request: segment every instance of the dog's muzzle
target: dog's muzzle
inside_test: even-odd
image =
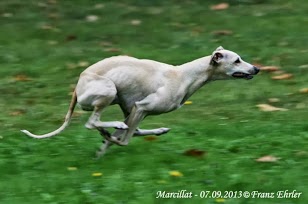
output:
[[[233,77],[238,78],[243,78],[248,80],[253,78],[253,75],[255,75],[259,73],[260,69],[254,66],[253,69],[253,73],[251,74],[249,74],[241,72],[234,72],[232,75]]]

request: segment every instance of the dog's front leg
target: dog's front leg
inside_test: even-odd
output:
[[[96,153],[96,155],[97,159],[103,156],[106,152],[109,147],[113,145],[113,143],[107,140],[103,140],[103,144],[101,145],[99,149]]]
[[[117,145],[124,146],[128,145],[129,142],[131,138],[136,132],[136,130],[139,124],[144,118],[146,114],[140,106],[139,108],[137,104],[133,107],[133,108],[130,114],[126,120],[127,122],[128,129],[126,130],[117,130],[114,134],[110,135],[108,131],[107,134],[103,134],[106,132],[102,127],[102,131],[98,128],[101,134],[107,141]],[[103,144],[101,148],[103,153],[106,149],[106,148],[104,144]],[[161,134],[165,131],[167,131],[167,129],[163,129],[165,130],[161,130],[159,134]]]
[[[96,153],[97,158],[99,158],[103,156],[106,152],[108,148],[114,144],[114,143],[109,141],[106,139],[105,138],[106,135],[102,135],[102,132],[99,133],[103,136],[103,139],[104,137],[103,143],[100,147],[98,151]],[[119,129],[117,129],[112,135],[112,137],[117,139],[118,140],[120,139],[122,135],[126,133],[127,130]],[[107,137],[111,137],[110,133],[108,136],[107,134]]]
[[[141,129],[137,128],[134,133],[133,137],[138,137],[150,135],[156,135],[158,136],[166,133],[170,131],[170,128],[160,128],[148,130]],[[104,156],[108,148],[114,144],[114,143],[111,142],[107,140],[103,140],[103,144],[101,145],[99,149],[96,153],[97,158]],[[119,139],[121,136],[127,132],[127,130],[118,129],[115,133],[112,134],[112,136]]]
[[[146,114],[143,110],[142,108],[137,105],[135,105],[132,110],[130,115],[129,116],[127,122],[128,128],[129,126],[128,130],[126,130],[125,134],[122,136],[121,141],[122,144],[127,145],[129,142],[131,138],[135,133],[138,126],[141,121],[145,118]]]

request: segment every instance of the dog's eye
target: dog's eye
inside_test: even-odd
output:
[[[240,64],[240,59],[238,58],[234,63],[238,64],[239,62]]]

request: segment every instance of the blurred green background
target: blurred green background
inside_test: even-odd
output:
[[[0,203],[8,204],[23,203],[117,203],[121,204],[148,203],[223,203],[231,204],[246,203],[306,204],[308,200],[308,122],[307,100],[308,76],[308,15],[308,4],[306,0],[289,1],[285,0],[228,0],[222,1],[188,0],[178,1],[122,0],[116,1],[54,0],[42,1],[1,0],[0,5],[0,94]],[[102,138],[96,131],[89,131],[83,127],[90,114],[77,108],[70,126],[58,136],[44,140],[36,140],[25,136],[18,130],[27,129],[36,134],[47,133],[59,127],[68,108],[71,93],[80,73],[88,66],[106,57],[117,55],[128,55],[156,60],[172,64],[181,64],[210,54],[220,45],[240,54],[245,61],[261,66],[274,66],[281,70],[275,73],[262,72],[252,80],[217,81],[205,86],[189,100],[193,102],[172,113],[148,118],[141,124],[142,128],[171,127],[171,132],[161,137],[134,138],[127,147],[113,146],[102,159],[94,160],[95,150],[100,146]],[[267,199],[257,198],[223,198],[155,199],[157,191],[177,192],[184,189],[197,195],[204,191],[242,191],[275,192],[283,190],[302,192],[300,198]],[[122,120],[122,115],[118,107],[114,106],[107,109],[103,115],[103,120]],[[258,109],[257,104],[266,104],[288,110],[267,112]],[[272,76],[287,74],[292,78],[273,81]]]

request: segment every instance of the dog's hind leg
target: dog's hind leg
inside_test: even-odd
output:
[[[171,129],[167,128],[160,128],[148,130],[141,129],[137,128],[134,133],[133,136],[134,137],[138,137],[150,135],[156,135],[158,136],[167,133]],[[96,153],[97,158],[99,158],[103,156],[106,152],[108,148],[114,144],[114,143],[104,139],[102,144],[99,149]],[[126,134],[128,130],[118,129],[112,134],[112,137],[118,140],[124,135]],[[99,132],[103,137],[106,137],[103,135],[107,135],[107,137],[111,137],[109,132],[104,132],[105,130]],[[125,124],[127,121],[128,120],[125,120]]]
[[[92,129],[97,129],[104,138],[109,142],[117,143],[118,142],[118,138],[111,135],[105,128],[114,128],[124,130],[128,128],[128,126],[123,122],[116,121],[108,122],[101,122],[100,119],[102,109],[100,106],[96,106],[91,116],[86,124],[86,127]]]
[[[99,151],[97,152],[97,156],[99,157],[103,155],[110,146],[114,143],[122,146],[128,144],[131,137],[138,136],[155,135],[159,135],[167,133],[170,129],[168,128],[160,128],[149,130],[143,130],[138,128],[139,123],[143,120],[146,115],[146,113],[137,103],[133,108],[131,112],[132,113],[127,113],[123,112],[126,118],[124,122],[124,123],[128,125],[129,129],[119,129],[115,131],[111,136],[109,132],[101,131],[100,132],[105,138],[106,139],[101,146]]]
[[[170,128],[162,128],[152,129],[148,130],[142,129],[137,128],[134,134],[134,136],[141,136],[152,135],[156,135],[158,136],[166,133],[170,131]]]
[[[104,122],[100,121],[101,111],[106,107],[112,104],[116,97],[117,92],[115,84],[110,79],[97,75],[94,73],[83,73],[80,78],[77,84],[76,88],[77,96],[77,100],[83,109],[89,109],[89,108],[93,109],[93,112],[85,126],[90,129],[105,128],[111,128],[126,129],[128,128],[126,124],[122,122],[116,121],[108,122]]]
[[[77,100],[81,107],[87,109],[91,108],[93,110],[92,114],[85,125],[88,129],[97,129],[105,139],[112,142],[117,140],[109,134],[110,133],[104,129],[106,128],[127,129],[128,127],[124,122],[116,121],[107,122],[103,122],[100,120],[101,114],[104,108],[112,104],[116,98],[117,92],[116,86],[110,79],[97,75],[94,73],[83,73],[80,78],[76,87],[77,95]]]
[[[100,130],[100,134],[104,137],[104,139],[99,149],[96,153],[97,158],[99,158],[103,156],[106,153],[107,149],[111,147],[114,143],[107,140],[104,135]],[[118,140],[120,139],[122,135],[126,134],[127,130],[125,129],[116,129],[117,130],[113,133],[111,137],[109,131],[108,134],[109,138],[112,137]],[[125,109],[121,106],[120,106],[123,112],[125,120],[124,123],[126,124],[128,120],[128,117],[130,113]]]
[[[103,132],[103,128],[110,128],[123,129],[127,129],[128,127],[125,123],[118,121],[104,122],[100,121],[100,119],[101,113],[103,109],[101,106],[96,106],[93,112],[85,126],[86,128],[91,129],[98,129],[102,134]]]
[[[167,128],[160,128],[148,130],[141,129],[137,128],[134,133],[133,136],[134,137],[138,137],[150,135],[156,135],[158,136],[167,133],[171,129]],[[103,143],[100,147],[98,151],[96,153],[97,158],[99,158],[103,156],[106,153],[107,149],[111,147],[114,143],[104,139],[102,143]],[[112,137],[118,140],[120,139],[122,135],[126,134],[127,130],[119,129],[118,129],[111,136],[109,132],[106,132],[106,130],[100,131],[100,133],[104,138],[106,134],[107,136],[108,137]]]
[[[134,133],[133,136],[134,137],[138,137],[150,135],[156,135],[158,136],[167,133],[171,129],[167,128],[160,128],[148,130],[141,129],[137,128]],[[96,153],[97,158],[99,158],[106,154],[107,149],[111,147],[114,143],[104,139],[102,144],[99,149]],[[117,129],[112,135],[112,137],[116,138],[118,140],[120,139],[122,135],[126,134],[127,130],[119,129]],[[100,131],[100,134],[104,136],[102,137],[105,137],[104,134],[110,137],[110,133],[109,132],[102,133],[107,130],[103,130],[105,131]]]

